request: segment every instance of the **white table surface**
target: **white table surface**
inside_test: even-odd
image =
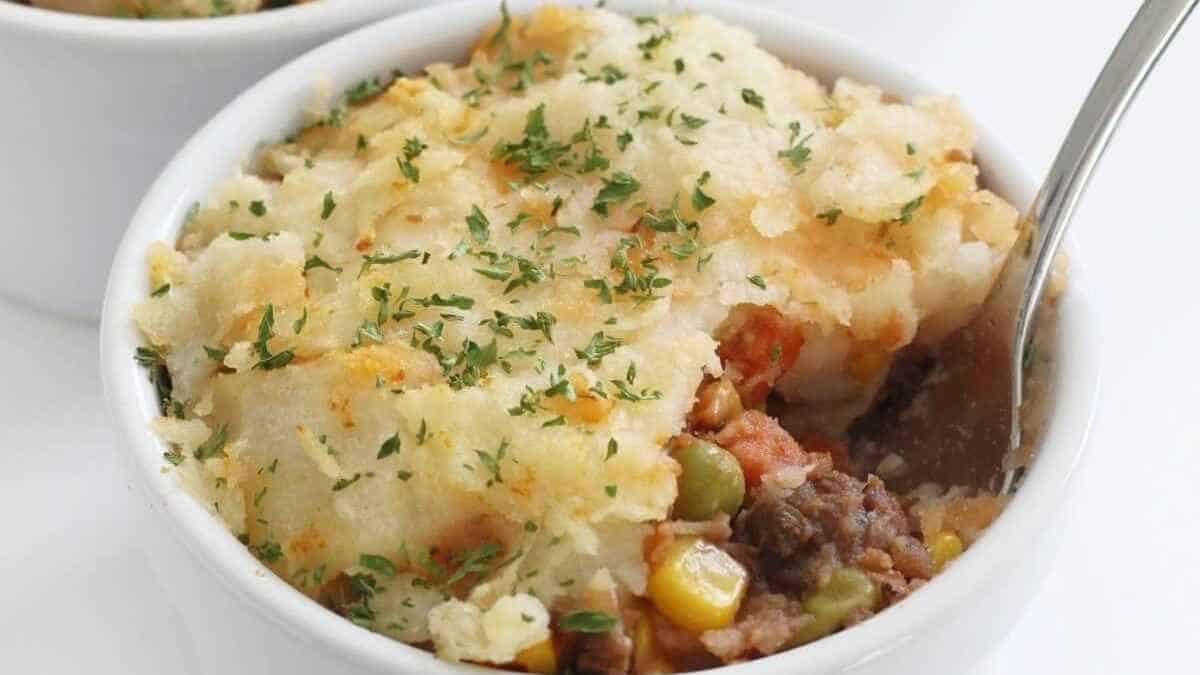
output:
[[[1195,359],[1200,319],[1194,276],[1200,237],[1200,136],[1196,126],[1200,17],[1183,31],[1132,109],[1076,217],[1079,261],[1089,268],[1092,295],[1102,310],[1103,389],[1090,453],[1077,475],[1074,497],[1066,506],[1068,522],[1052,572],[1017,628],[979,665],[975,675],[1018,673],[1195,673],[1194,645],[1200,633],[1200,545],[1195,477],[1200,470],[1200,388]],[[239,640],[226,653],[196,661],[182,619],[194,609],[154,582],[141,528],[133,512],[97,380],[96,327],[43,316],[0,301],[0,447],[8,468],[0,473],[0,671],[8,673],[78,673],[134,675],[185,672],[264,673],[252,652],[281,640],[297,649],[288,660],[306,664],[303,672],[332,672],[254,615],[240,618]],[[1137,4],[1134,0],[943,0],[826,2],[774,0],[766,3],[858,37],[963,98],[968,107],[1007,139],[1032,172],[1042,174],[1087,88]],[[206,579],[196,579],[226,615],[244,612]]]

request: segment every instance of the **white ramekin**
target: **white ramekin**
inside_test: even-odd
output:
[[[157,180],[139,208],[114,260],[101,328],[103,377],[114,417],[124,433],[135,482],[144,487],[147,504],[192,554],[251,606],[332,658],[386,672],[462,672],[464,667],[445,664],[420,651],[359,628],[317,605],[269,572],[163,470],[162,446],[148,425],[157,412],[153,389],[131,357],[140,340],[131,320],[131,306],[148,294],[144,260],[150,242],[175,238],[189,205],[246,159],[258,142],[284,136],[300,122],[299,110],[313,82],[322,77],[344,86],[395,67],[410,71],[436,60],[460,60],[483,26],[496,18],[496,0],[474,0],[428,8],[363,29],[311,52],[269,76],[235,100],[189,141]],[[974,546],[947,571],[909,599],[858,626],[805,647],[721,670],[723,675],[850,673],[860,674],[961,673],[1004,636],[1034,592],[1051,558],[1055,531],[1073,473],[1085,445],[1099,381],[1094,331],[1097,319],[1085,296],[1086,278],[1076,260],[1071,287],[1061,301],[1060,345],[1053,416],[1039,458],[1007,511]],[[827,81],[841,74],[876,84],[905,97],[935,89],[845,38],[793,18],[734,3],[715,0],[610,0],[609,7],[636,13],[688,9],[706,12],[752,30],[768,50]],[[987,186],[1022,206],[1029,204],[1035,187],[1012,153],[983,126],[977,152]],[[528,11],[535,0],[511,0],[512,12]]]
[[[0,293],[58,313],[93,320],[98,317],[107,270],[120,235],[150,182],[181,144],[234,95],[290,59],[326,41],[385,16],[425,4],[429,0],[327,0],[252,14],[207,19],[145,20],[102,18],[49,11],[0,0],[0,84],[5,92],[0,110],[0,138],[3,142],[3,160],[0,164],[0,247],[7,261],[0,268]]]

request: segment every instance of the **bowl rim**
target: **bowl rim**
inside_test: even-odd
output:
[[[325,69],[344,71],[339,82],[347,86],[373,73],[364,65],[408,36],[435,41],[442,31],[475,34],[495,18],[495,0],[465,0],[420,9],[355,31],[292,61],[249,88],[193,136],[165,168],[140,205],[113,261],[101,323],[101,371],[111,415],[124,435],[130,461],[152,508],[161,511],[182,543],[238,595],[273,622],[308,641],[315,640],[346,659],[372,668],[425,670],[441,673],[472,671],[476,667],[445,663],[428,653],[358,627],[313,602],[266,568],[162,468],[163,444],[150,432],[149,421],[158,413],[151,386],[131,357],[140,340],[131,318],[132,305],[149,294],[143,255],[151,242],[176,236],[188,205],[236,166],[222,160],[200,160],[215,153],[244,159],[263,137],[288,133],[283,118],[265,110],[295,96],[295,90],[313,82]],[[1096,319],[1085,294],[1086,272],[1076,261],[1063,305],[1059,338],[1072,349],[1060,349],[1055,413],[1047,427],[1037,461],[1026,476],[1024,485],[996,522],[960,559],[920,593],[861,624],[802,648],[712,671],[727,675],[843,671],[900,649],[921,631],[989,585],[989,580],[1028,556],[1026,548],[1063,502],[1086,443],[1096,407],[1100,377],[1096,346],[1084,336]],[[721,0],[611,0],[608,8],[624,12],[695,10],[747,28],[766,48],[806,71],[805,63],[787,55],[809,53],[839,64],[837,69],[906,97],[938,90],[847,37],[788,15]],[[1015,156],[986,125],[978,122],[978,161],[993,188],[1023,208],[1033,199],[1034,183]],[[514,15],[542,3],[537,0],[510,0]],[[429,53],[433,48],[423,42],[409,51]],[[214,173],[201,165],[222,164],[225,173]],[[563,4],[592,5],[589,0],[566,0]],[[259,136],[245,139],[246,130],[261,129]],[[414,55],[421,67],[434,59]],[[194,181],[195,172],[212,174]]]
[[[144,20],[130,18],[97,16],[49,9],[0,0],[0,28],[9,27],[54,39],[93,40],[99,37],[135,45],[171,45],[175,46],[204,45],[217,38],[253,38],[280,31],[320,34],[333,34],[383,16],[419,6],[429,0],[323,0],[256,12],[223,16]]]

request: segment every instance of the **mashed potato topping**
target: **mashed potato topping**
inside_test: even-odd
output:
[[[726,373],[752,408],[771,389],[831,427],[843,426],[872,399],[895,352],[916,340],[937,341],[982,300],[1015,233],[1016,210],[976,184],[972,125],[953,98],[922,97],[904,105],[875,87],[840,79],[832,90],[760,49],[751,34],[703,15],[632,18],[597,9],[542,8],[527,18],[507,17],[480,39],[466,67],[434,63],[424,75],[364,81],[341,98],[313,104],[311,124],[290,140],[262,149],[252,169],[223,181],[191,215],[177,242],[157,244],[148,254],[152,294],[135,312],[149,345],[138,357],[156,371],[165,408],[154,429],[173,447],[166,457],[193,492],[285,580],[328,604],[340,598],[352,621],[411,643],[431,643],[444,657],[502,664],[549,637],[549,611],[572,607],[603,580],[620,595],[645,595],[648,571],[642,543],[675,503],[679,466],[664,449],[683,429],[701,383]],[[770,320],[792,330],[788,343],[763,345],[758,362],[717,353],[762,316],[742,317],[750,306],[772,306]]]

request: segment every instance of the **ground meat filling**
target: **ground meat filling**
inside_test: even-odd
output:
[[[752,505],[741,514],[735,523],[735,537],[758,548],[760,567],[772,586],[801,594],[814,590],[826,580],[831,565],[839,564],[854,566],[889,577],[894,573],[906,580],[911,578],[926,579],[932,574],[932,563],[922,544],[913,536],[913,530],[899,502],[874,475],[864,481],[833,470],[817,469],[818,473],[797,487],[783,491],[763,487],[754,495]]]

